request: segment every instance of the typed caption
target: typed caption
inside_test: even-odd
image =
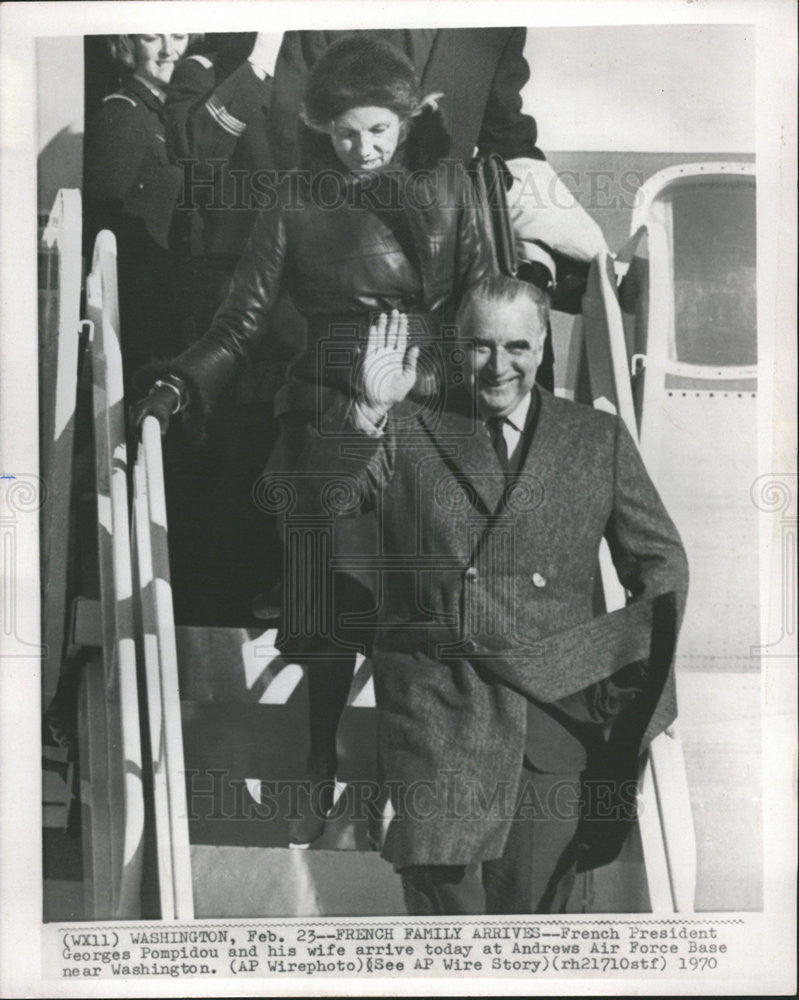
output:
[[[44,970],[49,978],[58,980],[195,978],[215,981],[226,978],[274,979],[319,976],[403,976],[460,975],[564,977],[628,976],[727,977],[737,971],[739,956],[746,948],[745,920],[733,917],[676,919],[492,919],[451,922],[427,921],[254,922],[182,925],[154,924],[58,927],[45,944]]]

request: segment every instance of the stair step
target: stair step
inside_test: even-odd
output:
[[[405,913],[400,879],[389,864],[373,851],[294,850],[285,848],[217,847],[193,844],[191,850],[195,913],[198,918],[250,917],[355,916],[391,916]]]

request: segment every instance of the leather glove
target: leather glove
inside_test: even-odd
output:
[[[182,400],[179,389],[170,383],[160,382],[153,386],[147,397],[132,404],[129,409],[129,418],[132,428],[139,434],[145,417],[153,415],[158,419],[161,429],[162,436],[166,433],[170,419],[180,408]]]

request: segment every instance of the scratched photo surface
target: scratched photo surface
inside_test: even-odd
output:
[[[313,67],[347,29],[278,34],[193,32],[188,9],[183,34],[43,37],[36,41],[40,480],[48,493],[41,507],[43,916],[46,922],[247,917],[388,917],[430,912],[430,891],[397,869],[488,860],[498,873],[473,880],[490,912],[610,913],[760,911],[763,902],[758,512],[781,512],[782,493],[758,470],[754,34],[748,25],[394,29],[372,33],[394,50],[355,50],[372,75],[357,106],[343,98],[345,67],[305,88]],[[523,847],[543,868],[534,900],[521,905],[499,860],[508,830],[527,830],[519,816],[538,818],[546,849]],[[228,949],[229,938],[169,940],[153,929],[134,961],[148,965],[161,948]],[[469,964],[469,945],[439,927],[425,955]],[[493,440],[485,419],[523,396],[531,408]],[[373,944],[384,958],[409,940],[377,927]],[[496,269],[525,278],[526,290],[485,281]],[[158,380],[162,410],[134,411]],[[550,266],[558,279],[547,319],[545,282]],[[293,957],[272,939],[270,962]],[[518,760],[532,759],[521,794]],[[467,288],[484,288],[459,312]],[[3,491],[23,490],[8,471]],[[466,175],[476,148],[484,164]]]

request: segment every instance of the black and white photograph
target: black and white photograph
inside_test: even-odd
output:
[[[796,987],[796,35],[790,2],[391,4],[218,2],[20,3],[2,8],[0,514],[2,550],[0,977],[4,996],[790,994]]]

